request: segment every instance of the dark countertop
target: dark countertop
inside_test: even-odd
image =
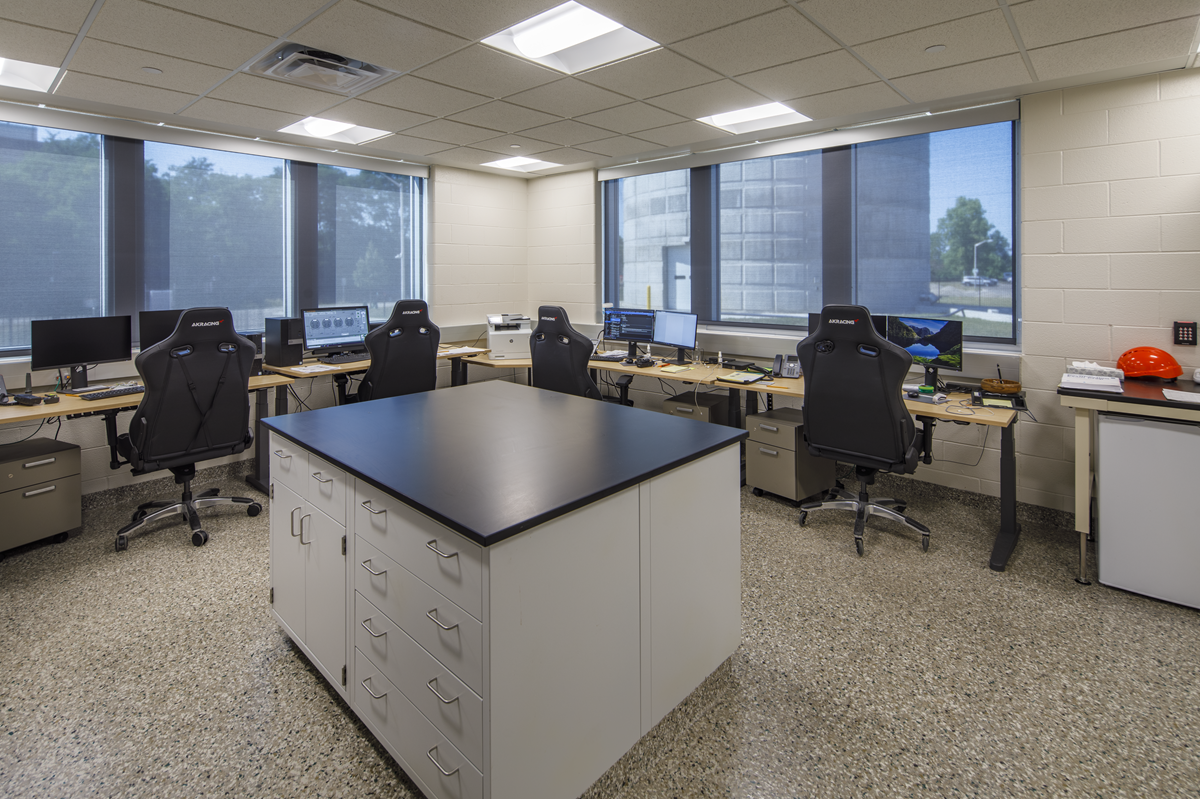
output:
[[[264,419],[262,424],[485,547],[748,437],[744,430],[497,381],[487,382]]]
[[[1200,385],[1180,376],[1175,382],[1164,382],[1157,380],[1143,380],[1135,378],[1128,378],[1123,381],[1123,393],[1119,393],[1062,388],[1056,392],[1060,395],[1102,399],[1117,402],[1125,402],[1168,407],[1200,409],[1200,405],[1169,400],[1163,396],[1162,390],[1167,389],[1200,394]]]

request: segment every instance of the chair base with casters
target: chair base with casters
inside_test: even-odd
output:
[[[839,481],[823,501],[802,504],[798,520],[800,525],[804,525],[809,511],[832,509],[854,511],[856,515],[854,533],[856,549],[859,556],[864,555],[864,530],[868,516],[879,516],[899,522],[922,534],[922,551],[928,551],[930,530],[920,523],[905,515],[906,503],[896,499],[869,499],[867,485],[873,485],[878,469],[856,466],[855,470],[860,485],[857,499]]]
[[[219,496],[220,488],[211,488],[194,497],[190,486],[196,471],[194,464],[170,468],[177,485],[184,485],[182,496],[179,501],[161,500],[144,503],[135,511],[129,524],[119,530],[116,538],[115,547],[118,552],[128,549],[129,534],[158,519],[176,515],[186,518],[192,533],[192,542],[195,547],[203,546],[208,540],[208,535],[202,528],[198,512],[199,508],[229,504],[246,505],[248,516],[255,517],[262,511],[262,504],[250,498]]]

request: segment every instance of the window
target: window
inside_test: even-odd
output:
[[[603,188],[605,300],[623,306],[694,310],[704,322],[788,328],[805,326],[807,315],[830,303],[860,303],[876,313],[962,319],[968,338],[1015,342],[1013,234],[1014,204],[1014,122],[981,125],[605,181]]]

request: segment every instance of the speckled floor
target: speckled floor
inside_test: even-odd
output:
[[[855,555],[847,512],[813,514],[801,529],[789,505],[743,492],[743,644],[733,657],[584,794],[589,799],[692,797],[1200,796],[1200,612],[1094,585],[1074,584],[1076,537],[1059,520],[1023,507],[1023,536],[1005,574],[986,569],[997,512],[994,500],[906,480],[880,491],[907,497],[911,514],[934,530],[929,553],[921,553],[918,536],[891,522],[872,520],[863,559]],[[419,793],[273,623],[267,612],[267,515],[251,519],[236,509],[206,512],[212,541],[197,550],[179,523],[133,539],[127,553],[113,551],[112,537],[136,502],[175,493],[169,479],[86,498],[83,530],[63,545],[35,544],[9,552],[0,567],[0,795],[27,797],[358,797],[416,797]],[[219,482],[239,495],[256,495],[226,468],[202,473],[197,488]]]

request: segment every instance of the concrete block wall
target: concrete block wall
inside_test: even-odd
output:
[[[1017,430],[1019,500],[1068,511],[1073,510],[1073,415],[1061,406],[1055,390],[1067,363],[1081,358],[1112,366],[1125,350],[1147,344],[1171,353],[1189,376],[1200,363],[1197,347],[1172,345],[1172,321],[1200,319],[1200,70],[1193,69],[1034,95],[1022,99],[1022,380],[1038,423],[1022,421]]]
[[[596,217],[597,185],[594,172],[590,170],[532,179],[528,183],[528,312],[533,315],[540,304],[562,305],[571,321],[579,323],[597,323],[601,321],[598,309],[600,300],[596,243]]]

